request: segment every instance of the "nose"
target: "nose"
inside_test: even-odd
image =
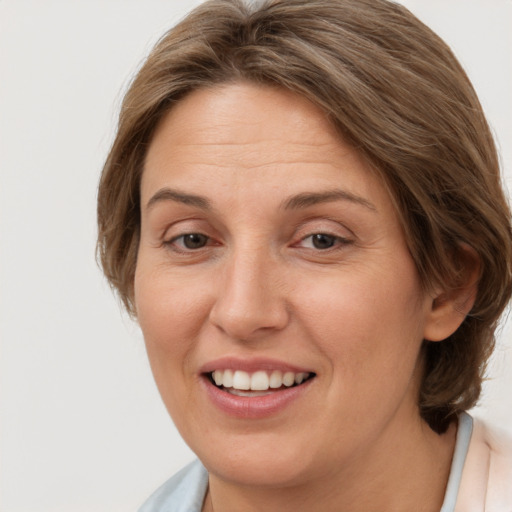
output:
[[[282,273],[277,262],[265,252],[247,251],[241,251],[225,261],[219,276],[216,299],[210,311],[210,321],[232,339],[243,341],[249,341],[265,334],[283,329],[289,321],[289,313]]]

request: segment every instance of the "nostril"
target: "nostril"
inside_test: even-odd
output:
[[[209,319],[212,324],[222,332],[231,338],[238,341],[248,341],[263,334],[268,334],[274,331],[283,329],[288,323],[288,312],[284,306],[275,303],[271,311],[264,307],[245,308],[240,304],[223,310],[221,306],[217,306],[212,309]]]

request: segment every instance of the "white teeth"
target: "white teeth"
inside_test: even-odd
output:
[[[277,370],[273,371],[270,377],[269,382],[270,388],[279,388],[283,385],[282,379],[283,375],[281,371]]]
[[[269,386],[269,377],[265,371],[258,371],[251,375],[251,380],[250,389],[253,390],[260,391],[264,390],[268,390]]]
[[[228,369],[229,370],[224,370],[221,384],[225,387],[233,387],[234,374],[233,371]]]
[[[295,374],[295,378],[294,379],[296,384],[301,384],[306,376],[308,375],[304,373],[297,373],[299,374]]]
[[[233,388],[229,388],[227,391],[232,395],[248,397],[263,396],[265,396],[270,394],[273,392],[267,391],[246,391],[238,390]]]
[[[235,371],[233,378],[233,388],[241,390],[249,390],[251,386],[251,381],[250,376],[247,372],[241,371]]]
[[[292,372],[286,372],[283,376],[283,384],[288,387],[292,386],[295,382],[295,374]]]
[[[257,371],[251,374],[244,371],[227,369],[225,370],[215,370],[212,374],[212,378],[217,386],[242,391],[249,391],[248,396],[255,396],[260,394],[251,392],[266,391],[270,389],[277,389],[284,386],[289,387],[300,384],[310,376],[310,373],[298,372],[300,373],[288,372],[284,373],[278,370],[274,370],[270,374],[263,370]],[[239,396],[246,396],[246,394],[242,394]]]
[[[223,372],[218,370],[217,370],[215,371],[214,371],[212,376],[214,381],[217,386],[221,386],[223,383]]]

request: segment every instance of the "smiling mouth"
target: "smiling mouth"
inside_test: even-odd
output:
[[[262,370],[251,373],[239,370],[226,369],[224,370],[216,370],[206,374],[212,384],[218,388],[232,395],[248,397],[266,396],[285,389],[299,386],[315,377],[315,374],[310,372],[283,372],[278,370],[270,371],[266,371]]]

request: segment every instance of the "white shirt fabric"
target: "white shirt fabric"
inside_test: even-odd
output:
[[[463,470],[454,512],[512,512],[512,439],[505,433],[488,427],[481,420],[474,420],[471,438]]]
[[[439,512],[512,512],[512,441],[504,435],[490,429],[464,412],[460,415],[452,464],[443,504]],[[144,504],[138,512],[200,512],[208,486],[208,473],[200,461],[196,460],[184,468],[161,486]]]
[[[201,512],[202,506],[208,485],[208,473],[198,459],[185,467],[167,481],[159,488],[155,491],[139,510],[139,512]]]

